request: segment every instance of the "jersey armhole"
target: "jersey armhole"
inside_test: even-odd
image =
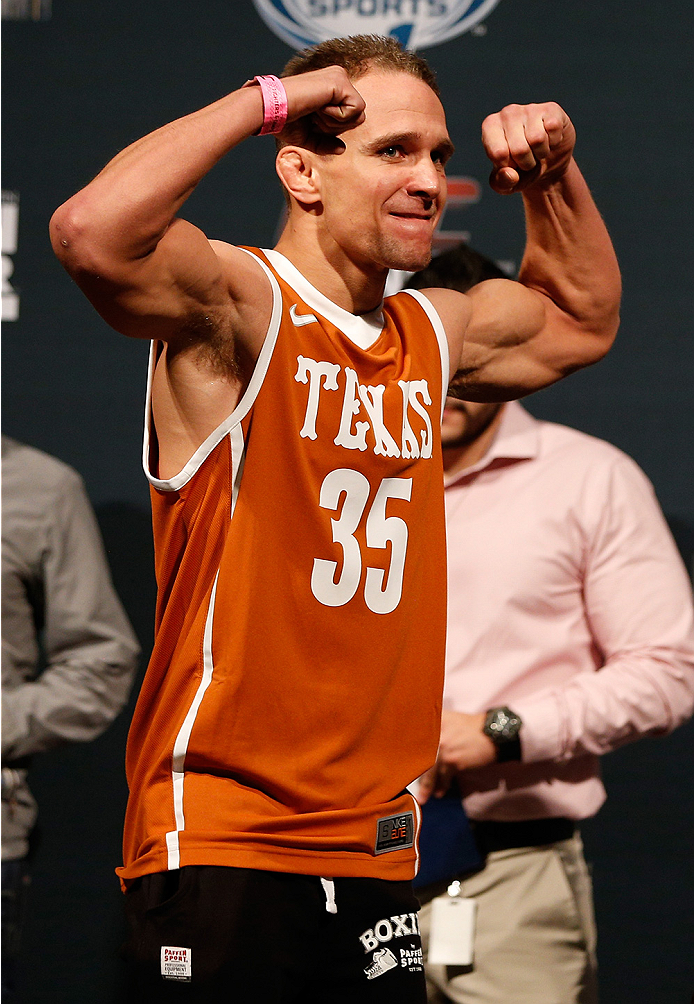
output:
[[[411,296],[421,305],[428,317],[435,333],[439,349],[442,373],[441,394],[441,420],[442,420],[450,378],[450,358],[448,342],[445,330],[439,314],[430,300],[419,290],[407,288],[400,291]]]
[[[282,314],[282,294],[277,280],[266,264],[256,255],[244,248],[238,248],[257,260],[267,275],[271,285],[273,300],[270,322],[248,386],[233,411],[206,439],[198,448],[180,472],[168,479],[159,479],[151,472],[151,444],[155,433],[153,429],[151,399],[155,365],[160,353],[160,342],[152,341],[150,349],[146,401],[142,460],[144,472],[150,484],[156,489],[167,492],[178,491],[186,485],[225,436],[233,432],[249,412],[257,397],[267,372],[278,337]]]

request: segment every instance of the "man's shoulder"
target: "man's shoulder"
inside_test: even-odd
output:
[[[445,288],[427,288],[420,290],[407,289],[401,291],[398,296],[407,298],[407,293],[411,297],[415,297],[424,306],[427,313],[434,322],[436,327],[441,326],[441,332],[448,342],[452,359],[458,359],[462,350],[465,334],[472,311],[472,305],[468,296],[456,290]]]
[[[537,452],[534,458],[535,469],[541,469],[545,484],[551,483],[556,489],[558,494],[574,501],[581,498],[585,501],[603,499],[616,492],[622,497],[636,491],[653,491],[650,480],[634,459],[618,447],[607,441],[569,426],[542,420],[535,420],[537,439]]]
[[[609,442],[574,428],[548,421],[533,420],[537,439],[537,451],[526,469],[527,484],[534,493],[541,511],[550,503],[553,511],[570,513],[582,523],[589,533],[603,517],[607,507],[621,507],[641,509],[648,499],[655,499],[654,489],[648,477],[630,456]]]

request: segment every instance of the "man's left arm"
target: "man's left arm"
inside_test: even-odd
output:
[[[586,753],[602,755],[642,736],[668,733],[690,717],[694,708],[694,616],[690,583],[648,479],[630,459],[623,456],[613,468],[605,488],[603,516],[590,543],[584,582],[585,613],[595,643],[604,663],[597,673],[580,673],[561,686],[510,703],[522,719],[521,740],[523,761],[564,760]]]
[[[460,397],[472,400],[503,400],[519,397],[548,385],[605,355],[618,329],[621,286],[617,261],[607,230],[573,156],[576,132],[566,113],[555,103],[520,106],[514,104],[487,118],[483,125],[483,143],[493,166],[489,183],[500,194],[522,193],[526,220],[526,246],[517,282],[495,278],[479,284],[467,293],[468,305],[462,309],[461,294],[448,290],[425,290],[440,313],[450,339],[454,390]]]

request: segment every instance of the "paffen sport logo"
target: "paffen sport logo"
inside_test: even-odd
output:
[[[500,0],[252,0],[261,17],[272,31],[290,46],[300,49],[333,37],[343,37],[358,34],[393,35],[405,47],[412,50],[434,46],[466,32],[485,17]]]

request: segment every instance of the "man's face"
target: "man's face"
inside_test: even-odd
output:
[[[482,403],[461,401],[447,396],[443,416],[441,431],[442,447],[449,448],[467,446],[479,437],[489,426],[503,405],[502,403]]]
[[[428,85],[407,73],[372,70],[354,83],[366,102],[365,122],[339,135],[345,149],[341,153],[320,158],[322,240],[328,256],[344,254],[359,266],[369,265],[413,271],[425,266],[430,259],[433,233],[444,206],[446,195],[445,163],[453,151],[440,101]]]

